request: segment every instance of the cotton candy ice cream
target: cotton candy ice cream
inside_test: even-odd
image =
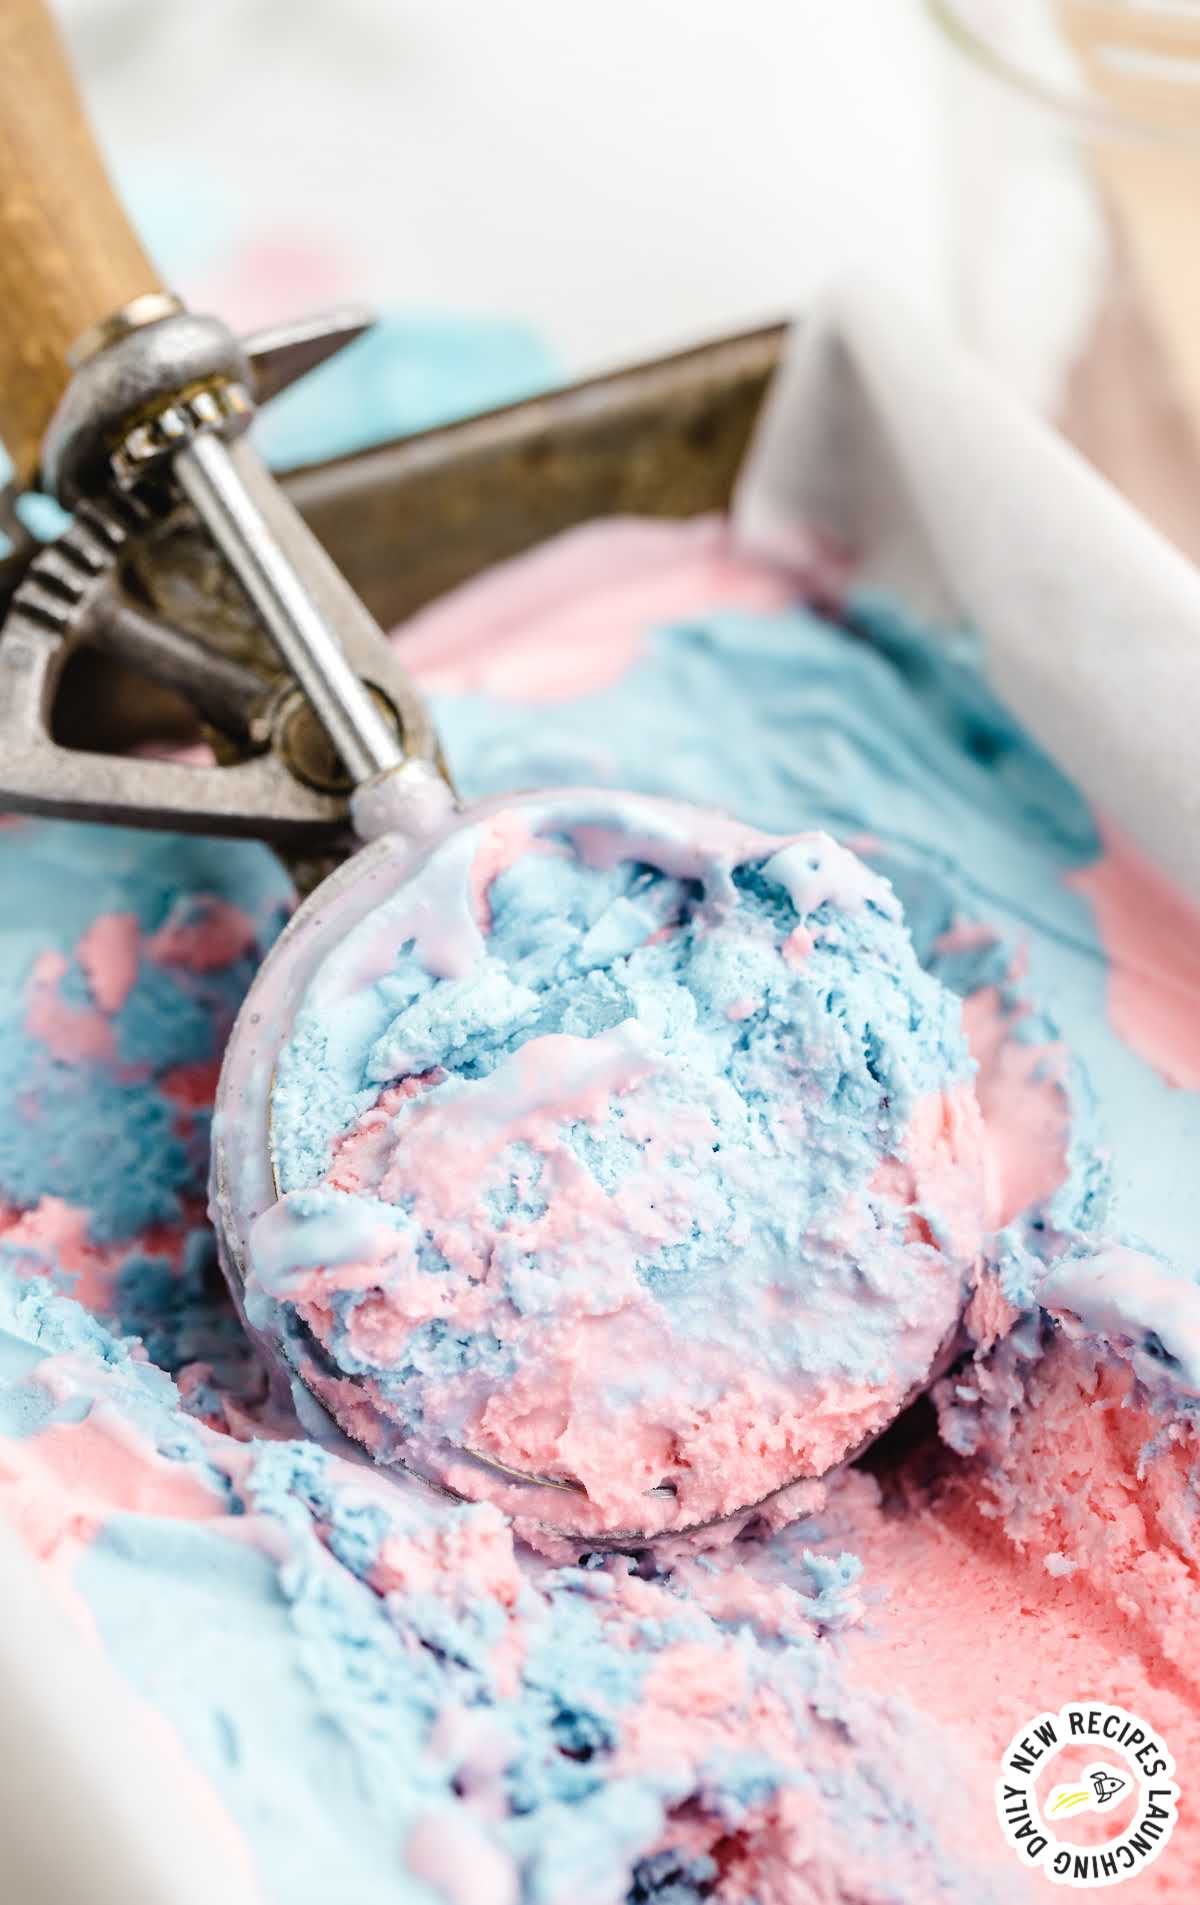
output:
[[[778,839],[672,803],[576,793],[501,808],[449,834],[320,961],[278,1059],[271,1101],[272,1157],[281,1194],[251,1230],[244,1298],[250,1320],[275,1339],[342,1424],[386,1462],[406,1463],[457,1491],[584,1534],[690,1528],[759,1503],[796,1478],[823,1474],[886,1425],[929,1374],[955,1332],[985,1239],[983,1136],[958,999],[919,967],[891,887],[825,834]],[[509,1471],[558,1486],[522,1490]]]
[[[144,1336],[155,1359],[168,1368],[220,1362],[227,1386],[248,1360],[244,1335],[222,1293],[206,1211],[209,1122],[220,1062],[242,993],[293,903],[289,881],[266,849],[59,823],[10,820],[0,827],[0,883],[4,914],[0,948],[0,1261],[23,1276],[52,1273],[63,1287],[124,1328]]]
[[[1173,952],[1200,948],[1200,923],[1180,905],[1173,937],[1144,902],[1146,872],[1113,855],[1085,802],[991,697],[968,646],[857,596],[816,614],[713,524],[600,524],[475,584],[422,616],[406,637],[466,799],[489,799],[517,786],[607,785],[722,806],[781,836],[824,827],[895,889],[921,970],[960,1000],[983,1127],[987,1237],[953,1364],[862,1458],[787,1494],[788,1525],[764,1513],[728,1542],[664,1542],[634,1557],[582,1542],[550,1567],[494,1503],[457,1504],[371,1458],[308,1412],[266,1436],[229,1369],[241,1329],[219,1298],[201,1204],[208,1089],[232,1010],[277,922],[288,884],[265,850],[29,823],[0,832],[5,1065],[0,1093],[0,1510],[142,1707],[149,1746],[207,1794],[213,1833],[240,1849],[266,1905],[828,1905],[1028,1905],[1058,1895],[1001,1837],[993,1791],[1006,1743],[1037,1713],[1092,1693],[1143,1716],[1171,1748],[1182,1796],[1171,1842],[1114,1891],[1125,1905],[1191,1905],[1200,1894],[1200,1704],[1194,1613],[1200,1570],[1200,1319],[1195,1186],[1200,1090],[1184,1088],[1200,993]],[[380,1086],[343,1114],[351,1152]],[[108,1819],[95,1814],[97,1868],[109,1859]],[[379,1199],[377,1221],[394,1232],[399,1206]],[[484,882],[497,920],[505,875]]]

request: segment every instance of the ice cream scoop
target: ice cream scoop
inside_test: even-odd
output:
[[[23,477],[38,469],[63,504],[82,505],[83,533],[37,564],[3,636],[13,794],[25,808],[111,815],[123,787],[125,819],[237,819],[220,802],[188,804],[175,763],[140,763],[143,793],[156,775],[167,805],[134,799],[124,767],[54,749],[48,703],[89,577],[105,565],[95,506],[119,491],[137,522],[188,502],[228,563],[292,679],[247,730],[312,796],[324,783],[292,732],[301,695],[352,787],[348,810],[365,849],[307,902],[253,987],[226,1053],[214,1157],[215,1210],[227,1275],[263,1344],[377,1455],[458,1494],[494,1495],[543,1528],[611,1545],[744,1514],[797,1479],[823,1473],[878,1432],[934,1370],[955,1327],[982,1235],[982,1148],[956,1006],[920,973],[888,888],[829,840],[757,835],[716,814],[613,793],[527,796],[493,809],[458,809],[427,713],[386,641],[245,440],[253,408],[246,356],[220,321],[194,317],[166,292],[123,220],[90,143],[44,9],[21,0],[8,23],[11,105],[0,155],[0,258],[21,276],[0,361],[0,421]]]
[[[799,1478],[824,1474],[880,1432],[942,1363],[983,1245],[985,1195],[981,1125],[957,1000],[919,967],[891,887],[825,834],[777,838],[700,809],[635,795],[576,791],[520,796],[463,812],[419,840],[384,837],[344,866],[293,919],[250,991],[225,1059],[214,1138],[214,1198],[226,1269],[250,1326],[354,1438],[452,1494],[493,1499],[527,1524],[602,1546],[683,1532],[751,1510]]]

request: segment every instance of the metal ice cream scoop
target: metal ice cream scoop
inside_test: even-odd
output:
[[[55,32],[39,0],[9,0],[0,23],[0,303],[7,327],[0,339],[0,427],[22,483],[36,483],[74,513],[70,529],[33,560],[12,599],[0,642],[0,808],[154,827],[255,835],[298,846],[353,834],[368,844],[319,887],[282,935],[241,1016],[224,1063],[214,1150],[214,1209],[227,1276],[240,1299],[250,1222],[277,1194],[270,1165],[270,1093],[282,1019],[267,1025],[260,1007],[265,987],[286,1007],[297,999],[319,950],[354,924],[432,838],[472,817],[456,805],[429,716],[381,631],[268,473],[246,436],[256,405],[363,328],[347,314],[240,342],[219,319],[195,316],[164,289],[126,224],[87,131]],[[238,747],[235,765],[196,766],[65,749],[54,738],[51,719],[57,681],[72,648],[88,640],[183,692]],[[183,506],[193,510],[256,612],[282,664],[271,683],[120,593],[120,555],[131,541],[152,540]],[[515,1472],[468,1448],[458,1453],[528,1499],[530,1516],[554,1531],[573,1484]],[[626,1545],[645,1539],[642,1529],[606,1533],[590,1545]],[[291,1378],[297,1366],[269,1339],[263,1346]]]
[[[77,517],[71,531],[37,562],[13,603],[0,656],[0,797],[9,807],[199,829],[309,835],[338,811],[305,755],[301,702],[311,709],[355,785],[374,788],[387,779],[401,805],[410,785],[439,779],[433,731],[377,626],[272,480],[245,435],[257,397],[268,397],[364,328],[352,315],[285,329],[242,345],[220,319],[192,314],[166,290],[123,216],[88,130],[55,29],[40,0],[10,0],[0,20],[0,423],[20,484],[38,483]],[[166,761],[122,761],[55,748],[49,726],[56,679],[73,644],[98,635],[108,648],[175,683],[193,688],[214,713],[245,722],[264,751],[234,769],[191,772]],[[190,504],[236,577],[276,648],[293,690],[254,706],[256,684],[118,596],[109,583],[121,545],[180,504]]]

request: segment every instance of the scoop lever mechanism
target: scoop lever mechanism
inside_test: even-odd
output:
[[[218,319],[194,317],[167,293],[141,297],[94,328],[73,351],[74,373],[49,423],[42,447],[42,482],[76,518],[61,538],[34,558],[15,593],[0,647],[0,804],[11,809],[170,827],[309,839],[348,828],[345,784],[372,792],[355,810],[354,832],[375,832],[403,819],[407,804],[444,783],[429,718],[376,623],[281,491],[246,437],[256,387],[272,395],[363,333],[371,320],[355,311],[278,328],[241,345]],[[84,753],[56,743],[50,725],[57,682],[72,647],[89,640],[180,690],[249,757],[221,768]],[[266,681],[129,600],[118,585],[122,554],[177,506],[181,496],[192,508],[244,591],[287,671],[285,680]],[[301,696],[339,757],[316,774],[310,721],[302,719]]]

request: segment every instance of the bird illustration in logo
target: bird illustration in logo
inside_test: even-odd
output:
[[[1078,1784],[1065,1784],[1055,1787],[1049,1797],[1046,1814],[1051,1817],[1096,1810],[1106,1810],[1128,1787],[1130,1782],[1114,1772],[1111,1766],[1099,1763],[1084,1770]]]

